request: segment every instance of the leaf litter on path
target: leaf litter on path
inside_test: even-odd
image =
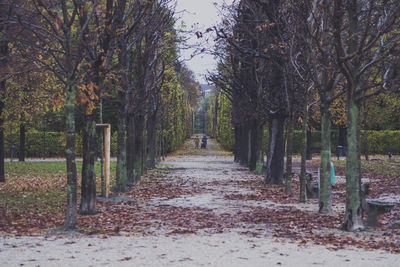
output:
[[[281,238],[301,244],[315,244],[327,246],[331,249],[340,249],[348,246],[369,249],[382,249],[400,254],[400,228],[397,223],[400,219],[399,204],[389,214],[381,215],[379,228],[371,228],[359,233],[348,233],[338,230],[344,215],[343,206],[344,201],[343,186],[334,186],[333,191],[333,198],[335,206],[339,207],[334,214],[328,216],[319,214],[316,200],[311,200],[305,204],[298,204],[299,185],[297,176],[293,181],[293,194],[287,196],[283,186],[263,185],[263,177],[255,175],[239,165],[234,163],[231,155],[220,149],[212,139],[207,150],[194,150],[188,140],[183,149],[168,157],[164,163],[165,167],[151,171],[134,187],[126,193],[113,195],[110,201],[101,199],[97,203],[98,214],[94,216],[78,216],[78,230],[84,234],[99,234],[103,236],[118,235],[128,236],[133,235],[206,235],[220,233],[238,232],[247,236],[263,238]],[[37,205],[30,206],[25,210],[16,211],[0,202],[0,233],[4,235],[29,235],[48,234],[48,230],[62,226],[65,202],[56,203],[54,210],[39,209]],[[398,186],[398,178],[365,174],[373,181],[372,186],[376,189],[372,196],[385,193],[400,193],[392,188]],[[24,185],[25,180],[14,179],[10,185],[1,185],[2,194],[9,194],[22,199],[29,189]],[[60,181],[59,177],[55,177],[54,181],[42,183],[36,178],[32,183],[35,190],[41,190],[42,185],[48,192],[65,187],[65,183]],[[38,196],[31,201],[46,205],[51,200],[43,200]]]

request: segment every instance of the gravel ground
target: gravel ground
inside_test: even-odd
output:
[[[310,246],[306,247],[267,238],[250,238],[233,232],[224,234],[204,235],[193,235],[132,237],[109,237],[105,239],[98,237],[80,237],[76,236],[62,237],[32,237],[4,238],[0,248],[0,266],[6,266],[232,266],[361,266],[397,266],[400,261],[400,256],[380,251],[367,251],[356,249],[332,251],[320,246]]]
[[[278,239],[269,234],[268,229],[256,229],[263,234],[256,237],[240,234],[247,229],[244,224],[243,228],[229,229],[221,233],[210,233],[205,230],[192,234],[181,234],[171,235],[161,231],[148,236],[138,235],[122,236],[103,236],[99,235],[89,236],[73,233],[62,234],[58,233],[52,233],[44,237],[0,237],[0,266],[231,266],[364,266],[399,266],[400,255],[378,250],[369,251],[360,249],[350,248],[335,250],[323,246],[313,245],[301,246],[296,244],[296,240]],[[221,152],[217,145],[210,139],[208,150],[197,150],[194,154],[183,153],[170,157],[164,163],[172,166],[178,170],[170,174],[188,180],[187,186],[198,186],[199,182],[208,186],[206,192],[191,196],[179,197],[171,199],[154,198],[150,201],[150,205],[167,205],[181,207],[194,207],[210,209],[217,214],[236,211],[241,208],[242,202],[224,199],[223,193],[235,193],[246,194],[249,189],[245,188],[239,192],[237,187],[224,186],[217,188],[212,186],[212,182],[233,179],[244,172],[238,172],[240,166],[232,163],[232,157]],[[298,208],[314,211],[318,208],[312,204],[298,204]],[[247,201],[246,205],[269,205],[255,201]],[[186,143],[186,149],[190,148],[191,143]]]

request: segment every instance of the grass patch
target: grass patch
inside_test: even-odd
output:
[[[171,164],[166,164],[160,163],[156,165],[156,169],[168,168],[172,168],[174,166]]]
[[[62,161],[58,162],[5,162],[6,183],[0,184],[0,209],[3,208],[15,214],[30,213],[38,214],[45,213],[57,213],[64,212],[66,201],[66,163]],[[100,162],[95,163],[97,193],[100,194],[101,190],[101,181],[100,183],[101,169]],[[115,184],[115,178],[116,162],[111,162],[110,171],[110,181],[111,185]],[[80,185],[81,178],[82,162],[77,162],[78,184],[78,194],[80,194]]]
[[[37,213],[41,214],[46,213],[56,213],[63,212],[66,201],[66,191],[62,188],[55,188],[49,191],[47,190],[19,191],[11,192],[4,191],[0,191],[0,201],[5,208],[9,211],[15,214],[23,214],[27,212],[31,213]]]
[[[22,177],[26,176],[39,177],[52,177],[56,175],[66,175],[66,161],[60,161],[58,162],[5,162],[5,173],[12,177]],[[100,178],[101,172],[101,166],[100,162],[95,162],[95,166],[96,176]],[[116,162],[112,161],[110,164],[111,179],[115,176]],[[76,164],[78,176],[80,176],[82,168],[82,162],[78,161]]]
[[[66,175],[66,162],[5,162],[5,173],[11,177],[36,176],[45,177],[49,177],[57,175]]]
[[[392,176],[399,177],[400,171],[400,162],[396,161],[382,160],[373,160],[367,161],[363,159],[361,160],[362,170],[363,172],[372,173],[379,175],[388,175]],[[340,161],[336,161],[334,162],[335,166],[337,166],[345,168],[346,164],[346,160],[342,160]]]

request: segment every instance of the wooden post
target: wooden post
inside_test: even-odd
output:
[[[110,177],[110,154],[111,134],[111,125],[109,124],[98,124],[95,126],[102,128],[103,128],[104,132],[104,160],[104,173],[105,197],[107,198],[109,197]]]

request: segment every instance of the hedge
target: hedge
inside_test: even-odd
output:
[[[26,132],[26,157],[63,157],[65,149],[65,134],[57,132],[41,132],[34,130],[30,130]],[[362,131],[362,143],[367,137],[368,149],[370,154],[387,154],[389,149],[400,149],[400,131],[392,131],[388,130],[382,131],[371,131]],[[234,137],[232,129],[230,127],[219,132],[218,137],[218,141],[222,144],[225,149],[232,150],[234,143]],[[19,154],[19,133],[13,133],[5,136],[5,151],[6,157],[10,157],[10,148],[13,143],[16,148],[16,155]],[[301,131],[294,131],[294,154],[300,154],[301,136]],[[320,148],[320,131],[312,131],[312,149]],[[338,131],[333,129],[331,136],[331,142],[332,152],[335,153],[338,142]],[[111,152],[112,156],[116,156],[117,152],[117,132],[112,133],[111,144]],[[82,139],[80,135],[76,135],[76,155],[81,157],[82,151]],[[266,150],[268,144],[268,131],[265,131],[264,145]],[[167,147],[168,151],[173,150],[179,144],[175,144],[175,146]],[[170,142],[170,145],[174,144],[177,140],[165,140]],[[364,144],[361,149],[364,149]]]
[[[400,131],[395,131],[386,130],[382,131],[362,131],[362,135],[366,135],[369,153],[372,154],[387,154],[388,150],[393,149],[400,149]],[[366,136],[362,136],[362,142]],[[362,144],[362,149],[364,149],[364,147]]]
[[[25,143],[26,157],[65,157],[65,134],[62,132],[42,132],[35,130],[28,130],[25,135]],[[10,157],[12,143],[15,145],[16,153],[15,157],[19,156],[19,133],[14,133],[5,135],[5,153],[6,157]],[[117,132],[113,132],[111,140],[111,155],[114,156],[117,154]],[[81,135],[77,134],[76,137],[76,156],[82,156],[82,139]],[[100,142],[100,137],[98,141],[99,145],[99,152],[101,147]]]
[[[59,157],[64,155],[65,148],[62,144],[62,134],[58,132],[41,132],[33,130],[28,130],[25,135],[25,152],[27,157]],[[16,150],[16,155],[19,155],[19,133],[13,133],[5,136],[5,151],[6,157],[9,157],[11,152],[11,147],[14,143]]]
[[[361,131],[362,153],[364,153],[364,147],[365,133],[367,139],[368,149],[370,154],[387,154],[388,150],[393,149],[400,149],[400,131],[390,131],[392,130],[376,131],[368,130],[366,131]],[[300,154],[301,150],[301,139],[302,135],[301,131],[295,130],[294,133],[294,154]],[[320,148],[320,131],[312,131],[311,146],[313,150]],[[331,135],[331,149],[332,153],[336,153],[336,148],[338,145],[339,134],[338,130],[332,130]],[[266,150],[268,146],[268,131],[264,131],[264,146]]]

